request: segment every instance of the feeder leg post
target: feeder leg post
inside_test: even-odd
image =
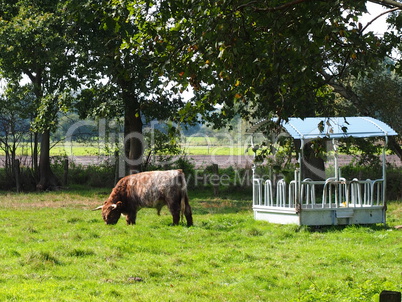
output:
[[[401,292],[391,291],[383,290],[385,291],[382,291],[379,298],[379,302],[401,302]]]

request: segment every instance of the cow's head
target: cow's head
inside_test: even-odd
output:
[[[102,216],[106,224],[116,224],[121,216],[123,203],[119,200],[116,204],[112,203],[106,203],[102,206],[101,206],[96,209],[102,209]]]

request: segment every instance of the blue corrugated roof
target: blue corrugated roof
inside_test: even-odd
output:
[[[305,119],[297,118],[289,118],[289,122],[283,122],[282,126],[294,139],[312,139],[322,137],[334,138],[351,137],[363,138],[364,137],[376,137],[393,136],[397,134],[392,128],[385,123],[372,117],[332,117],[328,118],[318,117],[310,117]],[[250,129],[252,133],[256,131],[264,124],[264,120]]]

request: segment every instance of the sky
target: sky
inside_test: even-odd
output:
[[[369,14],[364,14],[361,19],[361,24],[362,22],[363,27],[369,22],[379,15],[383,12],[387,10],[387,9],[382,6],[381,5],[370,2],[368,2],[367,7]],[[378,34],[382,34],[386,31],[387,31],[386,19],[387,15],[383,15],[369,26],[368,29],[369,30],[373,31]]]

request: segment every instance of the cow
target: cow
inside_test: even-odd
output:
[[[192,211],[188,201],[187,188],[185,176],[182,170],[157,171],[152,171],[139,173],[127,176],[120,179],[103,205],[96,208],[95,210],[101,209],[103,219],[106,224],[116,224],[122,214],[126,216],[126,221],[128,225],[136,223],[136,217],[138,210],[145,207],[150,208],[156,208],[159,216],[162,207],[166,204],[173,217],[173,225],[178,225],[180,220],[180,213],[186,217],[187,226],[193,226]]]

